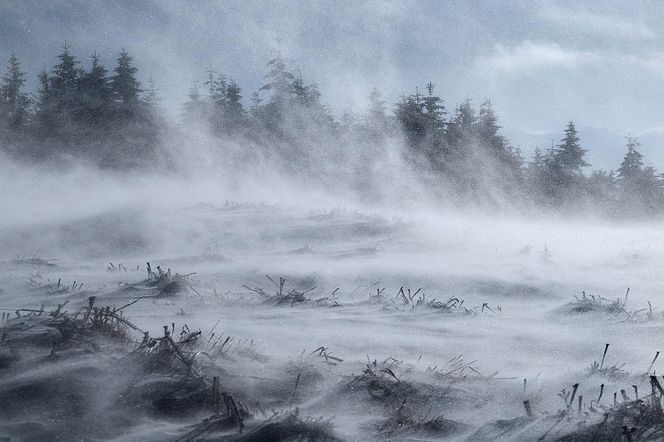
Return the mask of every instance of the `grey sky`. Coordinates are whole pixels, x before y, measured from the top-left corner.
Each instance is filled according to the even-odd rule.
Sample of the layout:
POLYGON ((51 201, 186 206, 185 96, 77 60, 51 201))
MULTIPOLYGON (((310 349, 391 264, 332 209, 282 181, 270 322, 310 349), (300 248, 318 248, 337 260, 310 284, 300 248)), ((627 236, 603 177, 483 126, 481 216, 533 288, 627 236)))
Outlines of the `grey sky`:
POLYGON ((75 54, 87 64, 89 54, 96 50, 110 69, 121 46, 134 55, 144 82, 151 72, 163 98, 162 104, 176 115, 192 80, 203 80, 209 64, 240 82, 246 98, 261 85, 266 63, 279 40, 285 53, 297 63, 305 80, 318 83, 325 101, 339 114, 346 107, 361 113, 372 86, 379 87, 391 102, 431 80, 436 84, 449 110, 468 96, 478 104, 491 97, 507 136, 528 154, 536 144, 545 150, 553 140, 557 142, 568 119, 576 122, 594 167, 615 168, 623 155, 623 136, 630 132, 641 136, 644 153, 657 168, 664 169, 664 53, 664 2, 547 2, 459 1, 437 2, 415 1, 292 1, 272 2, 250 1, 142 1, 98 0, 60 1, 3 1, 0 6, 0 55, 4 60, 14 51, 30 74, 31 86, 43 63, 50 68, 65 39, 75 54))

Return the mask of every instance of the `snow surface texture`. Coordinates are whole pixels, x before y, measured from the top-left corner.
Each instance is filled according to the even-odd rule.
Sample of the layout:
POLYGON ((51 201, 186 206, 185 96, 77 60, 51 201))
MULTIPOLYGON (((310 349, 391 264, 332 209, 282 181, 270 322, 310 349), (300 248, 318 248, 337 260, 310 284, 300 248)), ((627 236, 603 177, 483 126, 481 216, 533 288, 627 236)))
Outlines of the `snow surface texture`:
MULTIPOLYGON (((664 252, 659 225, 617 225, 598 221, 535 219, 433 209, 363 208, 324 198, 238 198, 230 202, 207 185, 189 187, 187 194, 173 181, 90 182, 83 172, 34 190, 20 202, 10 195, 0 230, 0 306, 3 316, 0 350, 0 434, 19 439, 200 440, 497 440, 552 440, 602 434, 609 440, 626 440, 623 429, 645 439, 661 437, 660 417, 633 411, 640 405, 655 408, 648 373, 660 373, 664 360, 651 361, 662 345, 663 316, 661 293, 664 252), (95 308, 125 306, 120 315, 139 330, 129 327, 108 313, 113 330, 86 316, 93 295, 95 308), (163 338, 166 325, 177 351, 163 338), (146 331, 153 344, 141 347, 146 331), (523 402, 527 400, 534 416, 528 417, 523 402), (578 382, 573 405, 569 393, 578 382), (636 403, 634 385, 644 402, 636 403)), ((21 171, 7 188, 28 186, 21 171)))

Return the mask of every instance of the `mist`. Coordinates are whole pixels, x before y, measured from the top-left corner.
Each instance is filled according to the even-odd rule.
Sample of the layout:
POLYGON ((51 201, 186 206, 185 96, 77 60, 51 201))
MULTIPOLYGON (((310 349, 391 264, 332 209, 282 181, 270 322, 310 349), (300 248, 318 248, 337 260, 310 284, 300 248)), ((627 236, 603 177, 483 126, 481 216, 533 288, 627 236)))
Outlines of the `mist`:
POLYGON ((659 141, 659 7, 610 5, 599 15, 590 3, 563 3, 439 5, 425 2, 204 3, 92 2, 9 3, 0 7, 0 56, 7 59, 0 85, 0 439, 17 440, 455 440, 659 440, 664 431, 659 334, 664 324, 661 295, 664 247, 660 241, 664 198, 659 141), (643 73, 642 90, 630 79, 636 69, 643 73))

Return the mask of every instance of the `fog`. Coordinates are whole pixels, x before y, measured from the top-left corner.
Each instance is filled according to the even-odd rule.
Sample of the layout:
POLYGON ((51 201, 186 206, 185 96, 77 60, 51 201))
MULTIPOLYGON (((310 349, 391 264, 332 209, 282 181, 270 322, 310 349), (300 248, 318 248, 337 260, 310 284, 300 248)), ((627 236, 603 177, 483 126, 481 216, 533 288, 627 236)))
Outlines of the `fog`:
MULTIPOLYGON (((294 28, 281 33, 253 8, 232 8, 232 17, 247 17, 249 30, 237 37, 245 47, 249 34, 257 49, 231 68, 209 74, 209 90, 195 82, 185 99, 183 85, 204 74, 199 53, 183 56, 184 32, 212 31, 226 5, 198 6, 179 17, 181 4, 169 1, 149 18, 131 19, 123 2, 108 26, 131 31, 146 25, 137 44, 99 30, 88 42, 73 30, 74 45, 104 44, 105 35, 146 64, 175 64, 164 77, 182 97, 157 101, 147 88, 122 95, 120 67, 106 77, 100 90, 114 94, 95 102, 90 62, 74 78, 76 94, 61 86, 56 68, 44 83, 61 94, 33 93, 21 116, 6 86, 0 104, 2 148, 0 159, 0 440, 309 440, 660 440, 664 430, 660 384, 664 245, 661 240, 663 199, 661 175, 642 161, 638 139, 628 138, 626 159, 603 158, 617 173, 591 173, 583 135, 570 121, 541 160, 526 158, 503 134, 530 130, 536 115, 516 129, 522 111, 509 110, 512 96, 496 115, 490 101, 447 103, 433 86, 393 93, 408 57, 384 41, 408 37, 385 28, 385 19, 417 11, 408 26, 424 21, 423 5, 385 3, 366 7, 383 14, 344 24, 332 6, 317 2, 305 14, 283 9, 275 21, 294 28), (336 42, 335 61, 311 56, 318 43, 304 19, 315 16, 336 42), (157 22, 177 21, 177 32, 155 45, 157 22), (271 53, 265 77, 250 71, 254 60, 271 53), (336 68, 362 63, 339 77, 340 94, 332 92, 336 68), (375 39, 360 45, 360 37, 337 33, 358 28, 375 39), (390 83, 384 96, 369 90, 374 82, 390 83), (241 101, 233 91, 234 79, 243 87, 241 101), (379 40, 391 51, 371 53, 379 40), (342 49, 353 42, 359 45, 350 55, 342 49), (363 107, 340 115, 341 106, 363 107)), ((583 40, 548 30, 554 45, 525 41, 520 49, 497 44, 490 55, 470 57, 486 44, 459 36, 450 51, 511 75, 560 63, 568 68, 602 62, 587 46, 566 54, 561 45, 583 40)), ((649 41, 660 38, 644 16, 598 16, 585 12, 576 16, 597 39, 616 28, 622 41, 649 41)), ((544 3, 510 8, 564 28, 571 9, 544 3)), ((469 18, 468 27, 486 30, 485 14, 462 6, 434 14, 469 18)), ((42 8, 29 17, 62 33, 75 16, 67 5, 59 19, 44 18, 42 8)), ((13 41, 0 51, 26 51, 28 69, 45 49, 13 41)), ((82 17, 114 13, 95 1, 79 11, 82 17)), ((562 98, 546 105, 575 116, 579 109, 562 98)), ((30 16, 23 5, 4 8, 16 16, 30 16)), ((218 49, 230 64, 238 49, 218 49)), ((355 6, 341 17, 354 17, 368 9, 355 6)), ((461 61, 445 72, 463 70, 461 61)), ((560 81, 575 84, 568 72, 560 81)), ((65 46, 59 60, 71 56, 65 46)))
MULTIPOLYGON (((496 419, 511 419, 524 414, 522 401, 529 398, 537 416, 508 434, 516 440, 537 439, 550 426, 544 414, 562 407, 556 392, 579 381, 583 394, 595 397, 600 383, 616 390, 637 382, 659 347, 661 267, 664 259, 657 222, 603 220, 598 217, 518 213, 431 203, 431 199, 387 198, 369 205, 351 191, 318 188, 274 171, 223 171, 199 155, 176 172, 110 172, 83 165, 54 169, 3 162, 3 206, 7 208, 0 233, 3 254, 2 305, 4 309, 54 307, 66 300, 72 310, 93 295, 104 305, 123 305, 137 298, 117 288, 144 280, 145 261, 192 276, 191 287, 174 296, 143 299, 125 310, 126 317, 155 336, 170 322, 207 332, 219 321, 225 335, 253 341, 256 354, 232 353, 234 362, 220 359, 224 388, 240 398, 260 398, 287 409, 295 374, 284 367, 298 367, 299 373, 317 373, 302 386, 295 400, 304 415, 331 417, 336 437, 344 439, 401 437, 408 434, 425 434, 432 439, 479 439, 479 429, 496 419), (399 403, 374 397, 376 387, 347 391, 368 357, 372 360, 397 359, 390 368, 402 382, 412 383, 416 391, 395 393, 399 403), (286 277, 286 287, 308 292, 313 300, 333 295, 340 308, 311 302, 283 306, 264 303, 245 287, 273 290, 265 275, 286 277), (380 422, 408 397, 413 418, 426 421, 430 409, 445 416, 447 431, 428 432, 412 427, 386 429, 380 422), (401 286, 425 292, 428 299, 460 298, 473 313, 464 314, 403 306, 393 300, 401 286), (611 300, 623 298, 630 287, 625 313, 561 313, 582 291, 611 300), (625 377, 586 372, 592 362, 601 358, 605 343, 611 343, 606 364, 624 364, 625 377), (303 350, 307 354, 322 345, 345 362, 330 368, 315 361, 297 362, 303 350), (475 370, 435 377, 429 369, 439 365, 443 374, 455 369, 444 363, 460 355, 475 370), (57 293, 52 285, 84 281, 83 291, 57 293), (275 392, 269 381, 239 381, 243 376, 283 380, 285 393, 275 392), (645 320, 637 310, 647 309, 650 301, 657 315, 645 320), (35 257, 52 260, 53 267, 22 261, 35 257), (110 272, 108 261, 125 266, 129 273, 110 272), (369 298, 385 286, 386 301, 369 298), (453 431, 452 420, 468 426, 453 431), (523 394, 523 378, 528 379, 528 391, 523 394)), ((5 397, 27 410, 34 399, 60 404, 58 397, 69 397, 56 424, 44 425, 36 416, 52 419, 50 410, 8 413, 24 425, 4 424, 2 432, 20 438, 90 435, 101 439, 156 440, 181 437, 197 420, 212 413, 207 399, 173 415, 146 405, 130 419, 124 414, 134 409, 117 399, 134 380, 96 357, 89 361, 65 348, 46 373, 40 367, 50 350, 49 346, 2 369, 5 397), (60 389, 34 393, 24 385, 48 385, 56 372, 60 389), (92 429, 93 410, 107 417, 92 429), (80 411, 76 403, 95 401, 90 410, 80 411), (119 419, 124 424, 121 434, 111 424, 119 419), (103 385, 104 394, 90 392, 103 385), (24 363, 33 367, 18 374, 24 363), (83 374, 94 367, 94 377, 83 374)), ((404 185, 414 195, 425 191, 404 185)))

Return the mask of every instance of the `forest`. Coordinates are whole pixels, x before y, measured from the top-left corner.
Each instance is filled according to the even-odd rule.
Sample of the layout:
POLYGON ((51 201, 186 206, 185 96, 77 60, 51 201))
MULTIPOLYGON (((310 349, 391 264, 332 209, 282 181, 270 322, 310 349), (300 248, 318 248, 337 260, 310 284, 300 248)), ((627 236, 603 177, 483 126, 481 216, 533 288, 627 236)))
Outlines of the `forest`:
POLYGON ((9 58, 0 83, 0 147, 10 159, 31 163, 53 162, 64 166, 82 161, 104 169, 127 171, 149 169, 178 170, 180 153, 192 148, 187 141, 201 131, 208 135, 217 156, 227 165, 250 167, 263 161, 285 174, 323 186, 334 183, 364 200, 380 199, 393 175, 426 191, 428 197, 458 204, 493 208, 505 206, 527 210, 542 208, 571 214, 585 208, 605 215, 634 218, 653 216, 664 211, 663 176, 653 168, 645 166, 637 137, 627 136, 624 159, 615 171, 595 170, 586 162, 582 139, 572 120, 562 129, 559 143, 544 151, 537 149, 528 159, 504 137, 490 99, 477 106, 469 98, 451 109, 431 82, 390 106, 376 87, 368 93, 369 106, 360 116, 348 111, 337 118, 325 103, 315 82, 305 82, 294 63, 278 53, 265 66, 265 84, 249 97, 235 80, 211 69, 205 74, 206 82, 192 84, 177 123, 168 118, 159 103, 160 99, 152 78, 142 82, 131 55, 122 49, 112 70, 104 66, 96 53, 83 62, 65 44, 54 66, 38 73, 38 90, 26 91, 27 73, 22 70, 20 61, 14 54, 9 58))

